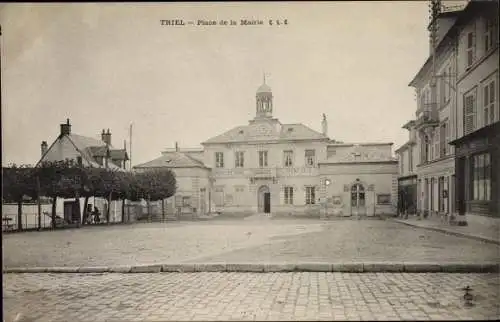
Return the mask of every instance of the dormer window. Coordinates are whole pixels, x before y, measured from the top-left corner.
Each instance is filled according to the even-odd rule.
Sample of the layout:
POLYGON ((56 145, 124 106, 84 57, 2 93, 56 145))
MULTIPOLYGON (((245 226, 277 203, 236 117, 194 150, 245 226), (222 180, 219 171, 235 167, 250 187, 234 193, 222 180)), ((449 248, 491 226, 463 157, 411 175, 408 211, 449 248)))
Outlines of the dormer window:
POLYGON ((240 129, 239 134, 244 134, 244 132, 245 131, 241 130, 240 129))
POLYGON ((293 132, 293 128, 288 128, 288 132, 293 132))
POLYGON ((166 163, 169 163, 173 160, 170 159, 165 160, 166 163))

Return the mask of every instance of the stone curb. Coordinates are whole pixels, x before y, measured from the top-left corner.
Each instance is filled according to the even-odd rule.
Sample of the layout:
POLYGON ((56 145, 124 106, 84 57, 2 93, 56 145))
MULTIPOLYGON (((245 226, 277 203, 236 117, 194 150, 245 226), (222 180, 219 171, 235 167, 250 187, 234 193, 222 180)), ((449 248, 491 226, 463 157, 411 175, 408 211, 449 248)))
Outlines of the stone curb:
POLYGON ((455 236, 467 238, 493 244, 500 245, 500 241, 498 240, 493 239, 469 234, 460 232, 452 231, 445 228, 434 227, 422 226, 414 223, 408 222, 402 221, 404 220, 391 219, 391 221, 409 226, 424 229, 435 231, 455 236))
POLYGON ((36 267, 4 268, 3 273, 113 273, 151 273, 170 272, 185 273, 208 272, 242 272, 264 273, 287 272, 332 272, 355 273, 437 273, 441 272, 448 273, 500 273, 500 264, 496 263, 474 263, 454 262, 448 263, 396 262, 336 263, 305 263, 269 263, 265 264, 259 263, 183 263, 106 267, 36 267))

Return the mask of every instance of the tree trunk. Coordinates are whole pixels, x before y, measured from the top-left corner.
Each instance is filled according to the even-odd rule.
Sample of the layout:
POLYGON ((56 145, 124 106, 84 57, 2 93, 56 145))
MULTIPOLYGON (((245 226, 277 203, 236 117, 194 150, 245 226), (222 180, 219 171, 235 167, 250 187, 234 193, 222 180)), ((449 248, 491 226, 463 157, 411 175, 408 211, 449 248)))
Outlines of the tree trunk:
POLYGON ((87 195, 85 198, 84 205, 84 211, 82 221, 82 225, 84 225, 86 224, 88 219, 88 215, 89 215, 87 211, 89 198, 90 196, 87 195))
POLYGON ((106 219, 108 225, 110 221, 111 201, 112 203, 112 191, 111 191, 108 197, 108 206, 107 208, 106 219))
POLYGON ((124 223, 125 221, 125 203, 126 199, 124 198, 122 201, 122 213, 121 222, 124 223))
POLYGON ((148 219, 150 223, 152 218, 150 203, 150 197, 148 196, 147 204, 148 212, 148 219))
POLYGON ((164 200, 162 197, 162 220, 164 223, 165 219, 165 213, 164 204, 164 200))
POLYGON ((18 201, 18 213, 17 217, 18 231, 22 231, 22 200, 20 201, 18 201))
POLYGON ((52 220, 52 228, 56 228, 56 205, 57 197, 53 197, 52 208, 51 218, 52 220))

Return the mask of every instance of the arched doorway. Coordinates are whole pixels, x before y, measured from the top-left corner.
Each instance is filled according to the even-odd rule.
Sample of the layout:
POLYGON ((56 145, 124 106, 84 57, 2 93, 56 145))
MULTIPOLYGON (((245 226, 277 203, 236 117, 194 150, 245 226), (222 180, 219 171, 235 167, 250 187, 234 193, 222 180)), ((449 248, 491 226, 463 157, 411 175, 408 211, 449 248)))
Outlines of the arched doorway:
POLYGON ((270 213, 271 207, 271 200, 269 187, 264 185, 259 188, 258 193, 258 209, 259 213, 270 213))
POLYGON ((364 185, 359 182, 357 182, 351 185, 351 209, 352 213, 354 213, 358 215, 366 214, 366 198, 364 185))

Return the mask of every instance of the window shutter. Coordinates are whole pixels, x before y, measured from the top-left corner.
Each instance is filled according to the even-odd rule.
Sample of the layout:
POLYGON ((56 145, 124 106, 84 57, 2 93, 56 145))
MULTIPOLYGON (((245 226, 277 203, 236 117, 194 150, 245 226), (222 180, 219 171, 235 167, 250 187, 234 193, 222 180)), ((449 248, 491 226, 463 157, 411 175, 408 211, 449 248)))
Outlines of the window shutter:
POLYGON ((489 85, 486 85, 484 88, 483 99, 484 111, 484 115, 483 113, 484 118, 483 123, 485 126, 489 124, 489 119, 488 121, 489 116, 489 112, 488 109, 490 96, 489 95, 489 85))

